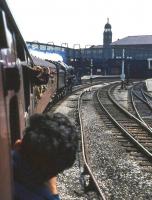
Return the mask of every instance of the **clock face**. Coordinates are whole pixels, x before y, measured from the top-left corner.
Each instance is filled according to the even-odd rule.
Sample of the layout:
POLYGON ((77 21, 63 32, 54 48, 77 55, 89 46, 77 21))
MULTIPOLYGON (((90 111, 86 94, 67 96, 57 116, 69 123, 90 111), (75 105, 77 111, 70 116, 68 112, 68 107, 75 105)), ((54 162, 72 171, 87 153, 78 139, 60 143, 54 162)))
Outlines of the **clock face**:
POLYGON ((111 32, 111 29, 107 29, 109 28, 105 29, 105 32, 111 32))

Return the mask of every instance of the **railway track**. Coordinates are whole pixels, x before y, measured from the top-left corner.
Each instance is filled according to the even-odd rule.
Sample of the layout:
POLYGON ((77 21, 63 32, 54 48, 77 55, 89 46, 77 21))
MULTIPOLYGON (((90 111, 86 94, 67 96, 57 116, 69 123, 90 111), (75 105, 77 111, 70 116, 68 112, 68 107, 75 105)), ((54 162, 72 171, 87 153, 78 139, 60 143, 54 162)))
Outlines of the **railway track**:
MULTIPOLYGON (((152 133, 150 129, 142 122, 133 115, 127 111, 114 100, 113 95, 110 94, 114 88, 109 88, 109 86, 97 92, 97 97, 99 104, 105 112, 115 125, 124 135, 125 136, 118 134, 117 138, 121 141, 128 151, 130 151, 131 155, 134 155, 135 160, 142 166, 143 166, 143 169, 148 171, 152 169, 152 133)), ((110 127, 113 127, 112 123, 110 127)))
MULTIPOLYGON (((84 161, 80 168, 80 163, 78 166, 80 169, 81 174, 80 178, 81 186, 81 191, 79 188, 80 186, 75 186, 75 187, 74 191, 72 185, 71 180, 74 178, 76 183, 78 185, 77 181, 78 177, 73 177, 75 173, 76 174, 80 172, 75 172, 78 170, 76 166, 74 166, 74 168, 76 167, 75 171, 71 177, 70 175, 72 174, 67 175, 66 179, 69 179, 69 183, 71 186, 72 190, 66 192, 71 194, 71 198, 77 199, 77 195, 79 200, 80 199, 82 198, 93 200, 102 199, 106 199, 104 198, 100 198, 100 192, 94 192, 94 190, 97 190, 95 185, 94 182, 93 178, 90 178, 90 176, 86 167, 84 167, 84 161)), ((72 119, 78 128, 79 125, 76 123, 79 123, 77 119, 78 115, 77 111, 76 113, 77 108, 77 104, 79 96, 82 91, 89 91, 84 93, 89 93, 93 92, 91 91, 94 86, 99 84, 100 85, 95 87, 101 87, 100 84, 103 85, 104 85, 108 84, 109 80, 107 80, 107 81, 103 83, 102 81, 95 83, 94 83, 91 85, 90 83, 88 84, 83 85, 73 90, 72 95, 68 96, 67 96, 62 100, 61 100, 57 103, 51 107, 49 108, 48 112, 61 112, 66 114, 67 116, 67 111, 70 118, 74 116, 75 120, 72 119)), ((63 185, 63 180, 61 175, 59 179, 60 180, 61 178, 61 182, 59 185, 60 190, 62 194, 62 200, 71 199, 65 195, 65 188, 63 185)), ((80 146, 79 151, 81 151, 82 150, 80 146)), ((86 102, 85 99, 84 102, 86 102)), ((67 190, 69 190, 68 187, 67 190)), ((81 144, 81 139, 80 142, 81 144)))
MULTIPOLYGON (((100 118, 106 125, 109 131, 112 131, 112 134, 125 150, 131 159, 139 165, 141 170, 145 173, 152 173, 152 136, 151 131, 145 124, 128 112, 122 107, 118 108, 119 106, 114 100, 112 93, 113 93, 114 87, 110 88, 111 86, 101 87, 96 96, 94 91, 94 95, 90 98, 87 92, 83 93, 80 98, 79 105, 79 113, 81 129, 81 144, 82 148, 83 160, 80 165, 83 170, 81 168, 81 175, 82 181, 86 188, 88 189, 97 191, 98 198, 97 197, 94 199, 118 199, 114 193, 112 197, 108 195, 105 190, 104 183, 109 181, 104 178, 102 181, 102 175, 98 175, 103 173, 100 168, 98 168, 99 172, 95 171, 95 164, 93 160, 92 152, 92 142, 90 138, 90 134, 92 134, 96 132, 96 124, 92 124, 92 126, 86 124, 85 120, 85 116, 82 110, 87 109, 87 104, 92 101, 92 97, 95 106, 100 114, 100 118), (101 176, 101 179, 99 177, 101 176)), ((93 150, 96 152, 94 153, 97 157, 101 157, 101 152, 98 148, 93 150)), ((113 177, 115 173, 111 167, 106 170, 110 170, 111 177, 113 177)), ((117 160, 115 160, 113 164, 117 167, 117 160)), ((123 197, 123 191, 122 194, 118 194, 123 197)), ((100 162, 99 165, 103 165, 100 162)), ((91 123, 96 123, 92 121, 91 123)), ((98 142, 97 140, 93 142, 98 142)), ((109 159, 105 157, 104 159, 109 159)), ((111 151, 111 155, 113 154, 111 151)), ((99 121, 97 125, 98 126, 99 121)))
POLYGON ((134 108, 134 109, 136 112, 136 116, 142 121, 150 127, 148 128, 152 128, 152 106, 150 98, 147 94, 148 93, 145 93, 143 88, 143 84, 141 85, 142 84, 137 85, 131 89, 131 96, 132 104, 134 108))
POLYGON ((71 92, 70 92, 64 96, 60 98, 55 98, 51 99, 49 103, 45 109, 44 112, 50 112, 51 109, 53 111, 62 104, 70 95, 75 94, 78 92, 78 94, 79 96, 79 92, 83 90, 83 89, 90 88, 88 87, 98 84, 100 84, 104 81, 95 81, 91 84, 90 82, 82 84, 82 85, 75 86, 73 87, 71 92))
POLYGON ((83 90, 91 87, 97 85, 103 84, 103 81, 104 81, 104 84, 109 84, 107 83, 112 82, 114 81, 107 80, 102 80, 100 81, 96 81, 92 82, 92 84, 89 82, 85 83, 81 85, 75 86, 72 88, 72 92, 70 92, 65 96, 59 99, 56 99, 56 98, 50 101, 50 102, 45 109, 44 112, 50 112, 50 110, 53 111, 63 103, 69 96, 74 94, 79 96, 79 92, 83 91, 83 90))
POLYGON ((89 161, 90 159, 89 155, 88 144, 86 141, 88 141, 87 137, 85 133, 83 119, 82 114, 83 116, 82 108, 82 104, 85 104, 87 100, 88 101, 90 100, 86 98, 88 97, 83 97, 85 96, 84 93, 86 92, 82 92, 80 96, 79 95, 78 104, 78 108, 80 124, 81 132, 81 142, 82 154, 82 158, 80 159, 81 177, 81 182, 83 185, 85 191, 86 189, 86 192, 92 191, 92 190, 97 192, 94 193, 90 195, 92 195, 92 199, 97 199, 106 200, 106 197, 103 191, 103 187, 102 189, 98 182, 94 175, 91 165, 89 161))
MULTIPOLYGON (((109 89, 105 87, 108 83, 103 84, 101 85, 92 87, 81 95, 80 106, 80 115, 82 123, 81 129, 84 134, 81 136, 79 148, 79 161, 77 166, 78 168, 69 170, 64 177, 59 179, 61 184, 59 188, 62 194, 62 200, 71 199, 88 199, 93 200, 104 199, 108 200, 121 199, 140 199, 142 194, 144 200, 146 196, 150 196, 152 192, 151 188, 151 177, 152 167, 148 157, 131 141, 126 136, 121 129, 118 129, 116 125, 111 120, 103 108, 100 108, 95 93, 95 92, 100 86, 103 100, 107 91, 109 89), (83 187, 83 192, 78 190, 77 189, 79 180, 77 180, 79 176, 83 187), (72 195, 69 198, 64 191, 68 184, 71 188, 67 193, 72 195), (65 178, 66 175, 66 186, 61 187, 65 178), (86 155, 84 160, 82 154, 86 155), (76 190, 75 194, 72 184, 76 190), (98 108, 94 109, 94 104, 98 108), (138 186, 139 183, 142 187, 142 188, 138 186), (84 143, 84 147, 82 147, 82 143, 84 143), (77 177, 73 177, 75 173, 77 177), (67 181, 69 178, 69 184, 67 181), (76 184, 73 183, 73 179, 76 184), (91 170, 92 176, 90 173, 91 170)), ((68 100, 70 104, 65 103, 69 107, 71 104, 70 100, 74 98, 75 110, 76 108, 76 100, 81 92, 79 91, 68 100)), ((112 104, 111 99, 105 99, 104 104, 108 106, 112 104)), ((71 110, 70 112, 70 117, 74 114, 71 110)), ((63 105, 59 106, 63 108, 63 105)), ((113 100, 114 96, 112 96, 113 100)))

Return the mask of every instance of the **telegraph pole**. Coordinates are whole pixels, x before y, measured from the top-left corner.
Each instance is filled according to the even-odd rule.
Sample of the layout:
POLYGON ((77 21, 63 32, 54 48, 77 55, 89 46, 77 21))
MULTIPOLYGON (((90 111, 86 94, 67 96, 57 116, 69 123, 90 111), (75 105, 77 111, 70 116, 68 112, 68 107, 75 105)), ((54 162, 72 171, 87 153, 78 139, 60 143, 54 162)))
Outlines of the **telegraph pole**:
POLYGON ((93 59, 91 59, 90 68, 90 81, 92 85, 93 72, 93 59))
POLYGON ((122 54, 122 65, 120 79, 121 77, 121 89, 124 89, 124 87, 125 75, 124 71, 125 57, 125 49, 123 49, 122 54))

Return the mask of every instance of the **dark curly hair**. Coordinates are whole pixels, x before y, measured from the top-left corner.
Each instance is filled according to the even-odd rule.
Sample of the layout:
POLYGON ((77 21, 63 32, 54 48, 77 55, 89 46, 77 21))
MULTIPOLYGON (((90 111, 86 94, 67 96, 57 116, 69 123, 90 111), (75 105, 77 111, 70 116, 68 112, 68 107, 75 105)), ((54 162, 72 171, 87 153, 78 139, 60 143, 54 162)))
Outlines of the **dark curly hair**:
POLYGON ((45 181, 50 178, 56 175, 67 168, 71 167, 75 160, 78 142, 77 132, 74 125, 70 121, 67 117, 60 113, 50 114, 35 114, 31 116, 29 122, 29 126, 25 129, 25 133, 22 141, 21 150, 20 150, 23 157, 37 173, 41 174, 41 181, 45 181))

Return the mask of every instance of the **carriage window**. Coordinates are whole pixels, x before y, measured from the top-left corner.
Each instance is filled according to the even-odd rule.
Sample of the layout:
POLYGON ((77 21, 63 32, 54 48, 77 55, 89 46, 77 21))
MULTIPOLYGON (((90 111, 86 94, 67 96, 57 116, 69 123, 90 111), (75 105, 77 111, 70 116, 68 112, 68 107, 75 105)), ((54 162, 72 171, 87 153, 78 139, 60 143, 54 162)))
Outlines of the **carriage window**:
POLYGON ((25 54, 24 45, 23 47, 22 42, 20 42, 18 38, 16 38, 16 42, 17 54, 21 61, 25 61, 25 54))
POLYGON ((6 28, 6 19, 4 11, 3 12, 0 8, 0 28, 1 26, 0 31, 0 48, 8 48, 7 37, 6 31, 7 33, 6 28))
POLYGON ((9 115, 10 127, 11 144, 12 146, 13 147, 16 140, 20 138, 20 131, 19 116, 18 101, 16 96, 15 96, 11 98, 10 103, 9 115))
POLYGON ((25 104, 25 109, 27 113, 28 111, 28 109, 30 105, 30 84, 29 75, 28 68, 25 66, 23 66, 23 76, 24 86, 24 90, 25 104))

